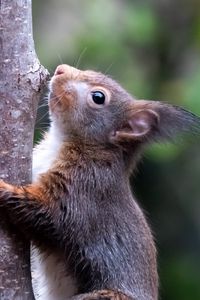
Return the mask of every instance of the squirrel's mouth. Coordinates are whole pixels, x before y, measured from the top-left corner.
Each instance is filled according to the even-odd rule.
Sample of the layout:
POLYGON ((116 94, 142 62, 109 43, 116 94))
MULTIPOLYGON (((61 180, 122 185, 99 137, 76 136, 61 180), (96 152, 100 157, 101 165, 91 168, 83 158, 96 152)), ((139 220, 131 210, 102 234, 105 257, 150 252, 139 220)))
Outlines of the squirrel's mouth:
POLYGON ((67 81, 60 83, 62 82, 55 80, 58 78, 52 78, 51 86, 49 96, 49 107, 51 111, 51 112, 56 113, 66 112, 72 109, 76 108, 76 102, 77 97, 75 89, 66 82, 67 81))

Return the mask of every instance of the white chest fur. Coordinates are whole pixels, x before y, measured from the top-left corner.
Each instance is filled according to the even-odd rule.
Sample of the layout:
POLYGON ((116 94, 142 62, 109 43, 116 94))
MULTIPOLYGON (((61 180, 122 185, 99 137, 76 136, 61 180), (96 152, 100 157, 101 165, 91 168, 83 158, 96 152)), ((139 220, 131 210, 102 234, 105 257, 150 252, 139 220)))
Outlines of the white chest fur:
MULTIPOLYGON (((31 266, 32 282, 34 294, 36 300, 65 300, 72 296, 76 293, 76 286, 75 282, 71 277, 67 275, 66 267, 63 262, 63 259, 59 256, 53 253, 51 254, 43 252, 32 244, 31 247, 31 266)), ((62 141, 60 136, 55 132, 55 128, 51 127, 50 131, 46 139, 41 142, 34 150, 33 157, 33 182, 36 181, 38 176, 43 173, 49 169, 58 152, 60 145, 62 141)))

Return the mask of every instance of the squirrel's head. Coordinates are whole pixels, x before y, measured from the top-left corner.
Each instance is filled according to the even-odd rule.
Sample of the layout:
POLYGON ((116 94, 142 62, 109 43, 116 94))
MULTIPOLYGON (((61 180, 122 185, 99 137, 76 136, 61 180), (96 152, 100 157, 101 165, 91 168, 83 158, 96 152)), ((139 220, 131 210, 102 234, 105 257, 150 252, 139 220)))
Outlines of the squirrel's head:
POLYGON ((91 71, 82 71, 66 65, 61 65, 57 67, 54 75, 51 80, 50 89, 49 103, 51 118, 53 122, 63 136, 69 139, 95 144, 104 144, 129 145, 141 143, 154 139, 173 137, 178 131, 183 131, 200 127, 200 119, 193 114, 181 108, 156 101, 141 100, 137 100, 132 97, 116 82, 107 76, 97 72, 91 71))

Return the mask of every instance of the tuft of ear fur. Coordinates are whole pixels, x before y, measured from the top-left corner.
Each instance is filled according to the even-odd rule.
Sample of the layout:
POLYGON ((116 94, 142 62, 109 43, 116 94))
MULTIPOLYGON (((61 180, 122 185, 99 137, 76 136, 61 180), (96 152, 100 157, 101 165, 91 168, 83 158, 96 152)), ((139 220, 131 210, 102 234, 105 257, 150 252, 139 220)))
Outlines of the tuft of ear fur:
POLYGON ((156 139, 172 139, 179 133, 185 133, 200 134, 200 117, 199 117, 192 113, 178 106, 174 106, 166 104, 160 103, 158 101, 158 107, 156 108, 160 117, 160 122, 156 132, 155 132, 153 137, 156 139))
POLYGON ((122 142, 141 141, 141 142, 154 140, 171 139, 175 137, 178 132, 182 133, 187 132, 196 133, 200 134, 200 118, 192 113, 180 107, 167 104, 158 101, 138 100, 134 100, 128 109, 127 118, 121 126, 120 129, 115 132, 113 139, 116 142, 122 142))

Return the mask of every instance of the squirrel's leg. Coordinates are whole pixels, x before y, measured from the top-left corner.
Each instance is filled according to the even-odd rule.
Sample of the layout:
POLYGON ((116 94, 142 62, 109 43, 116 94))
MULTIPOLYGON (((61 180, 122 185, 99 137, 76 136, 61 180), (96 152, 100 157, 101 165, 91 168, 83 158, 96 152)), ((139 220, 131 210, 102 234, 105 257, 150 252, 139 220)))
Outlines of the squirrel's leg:
POLYGON ((98 290, 100 291, 95 291, 90 293, 77 295, 77 296, 72 297, 70 300, 134 300, 133 298, 122 293, 118 291, 110 290, 98 290))
POLYGON ((2 180, 0 180, 0 207, 4 208, 10 219, 12 223, 17 225, 21 231, 25 233, 30 239, 33 239, 39 242, 43 240, 55 243, 56 241, 57 243, 59 223, 53 212, 55 209, 55 202, 51 203, 41 186, 35 184, 28 185, 23 187, 21 186, 15 186, 6 183, 2 180))

